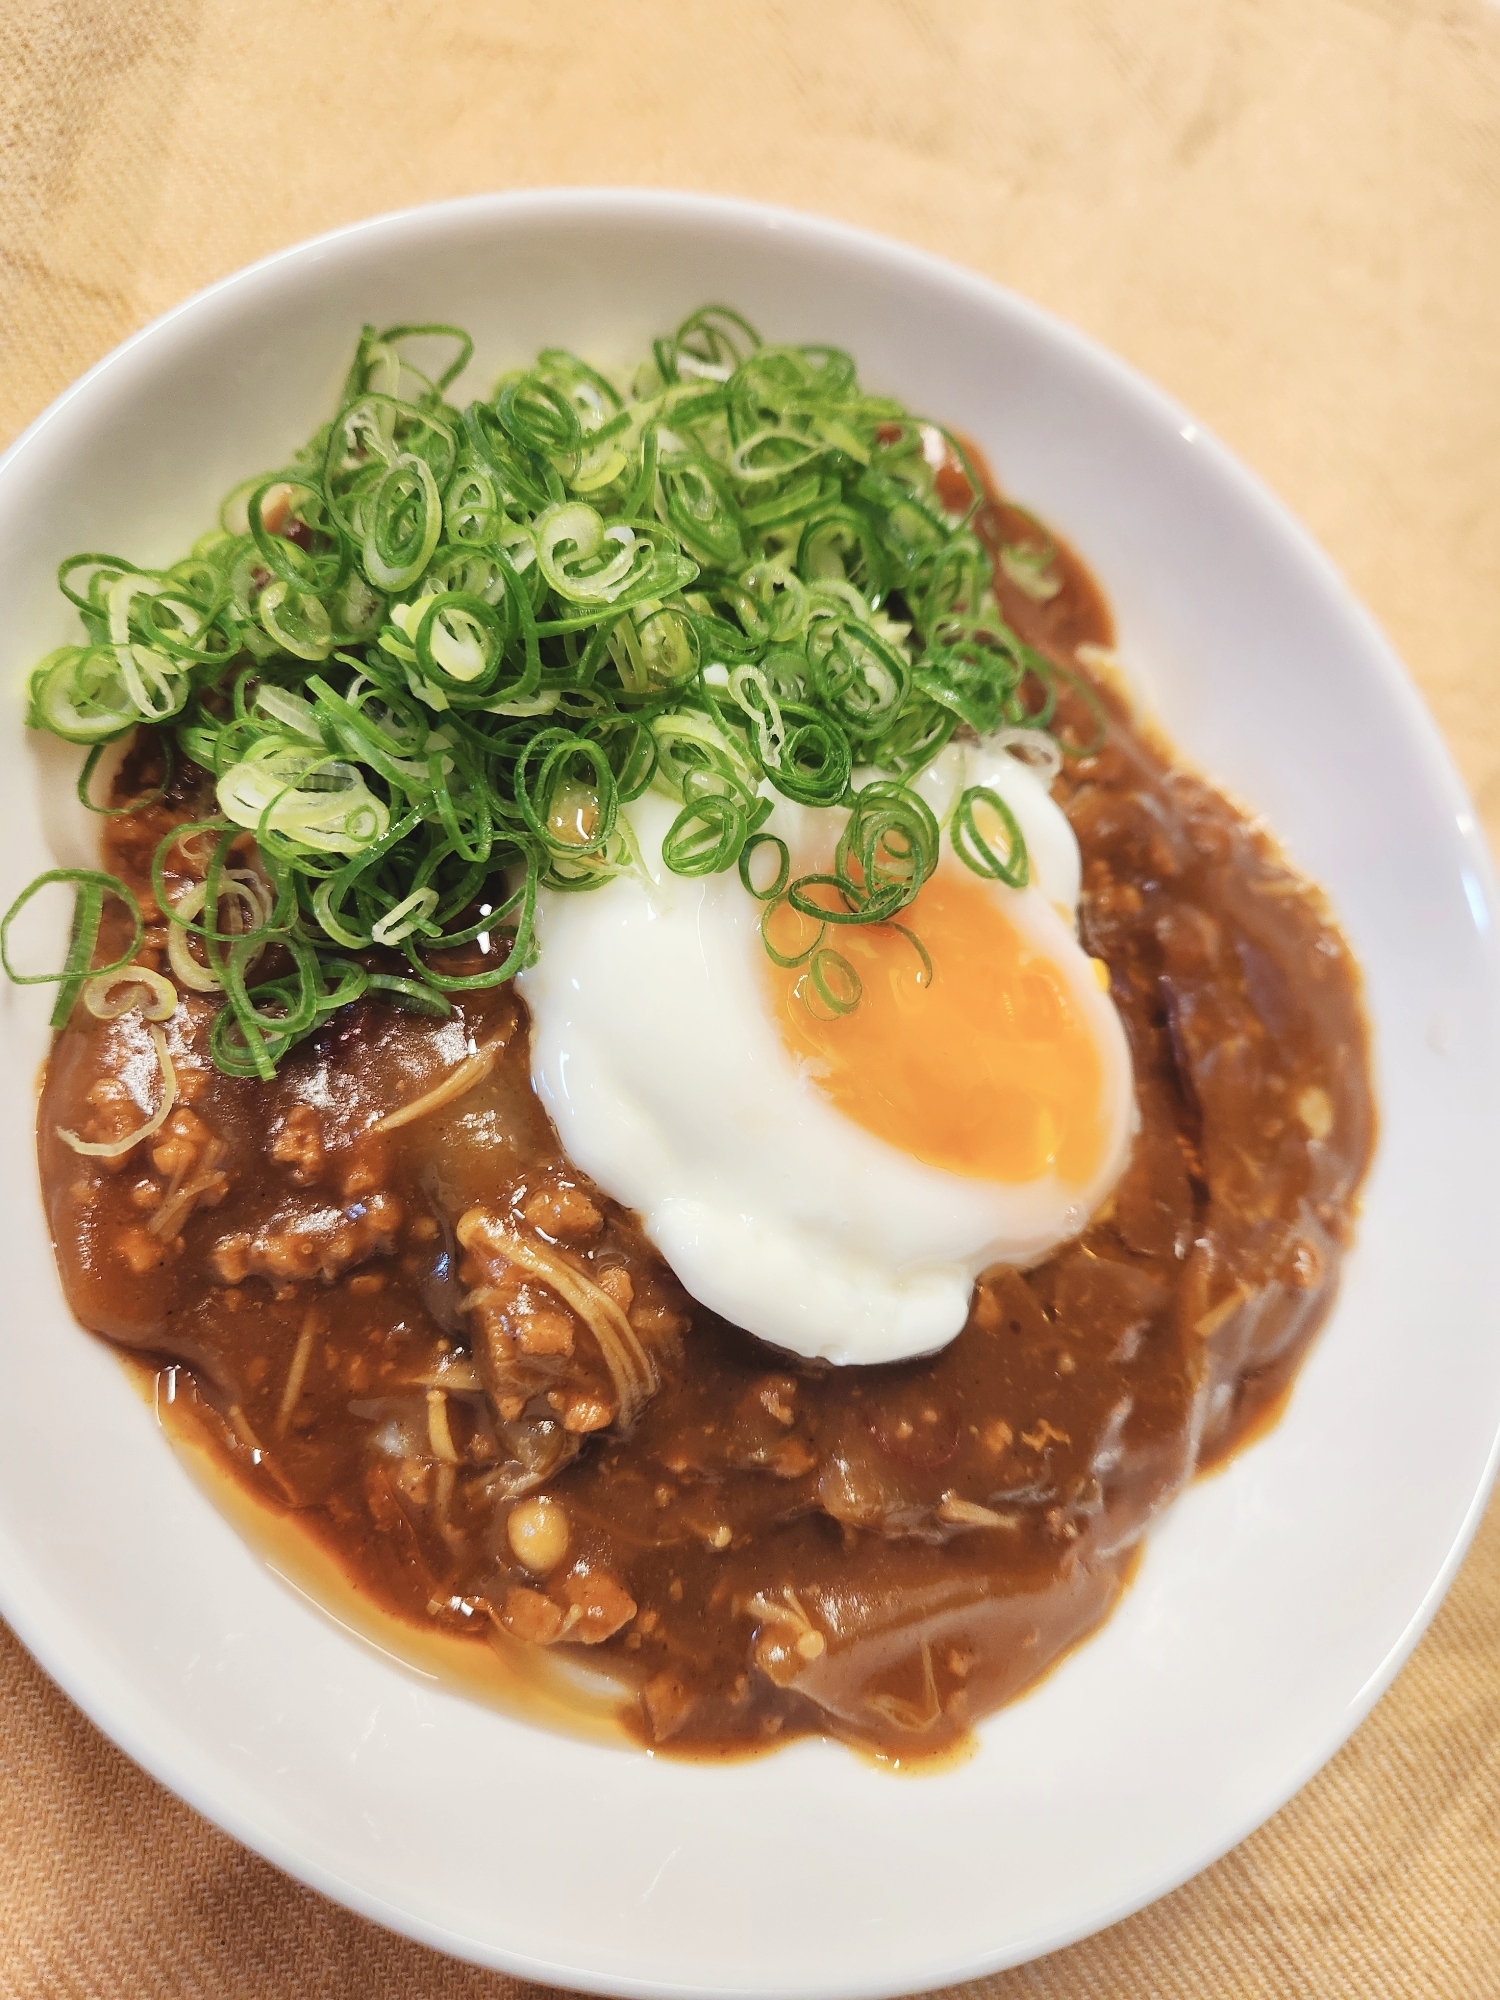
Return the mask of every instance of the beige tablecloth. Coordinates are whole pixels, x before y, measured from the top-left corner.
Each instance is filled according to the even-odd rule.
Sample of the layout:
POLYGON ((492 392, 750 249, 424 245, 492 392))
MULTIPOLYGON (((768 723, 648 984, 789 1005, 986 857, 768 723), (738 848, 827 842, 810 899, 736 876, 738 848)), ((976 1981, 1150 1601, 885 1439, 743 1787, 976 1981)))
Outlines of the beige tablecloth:
MULTIPOLYGON (((1488 0, 1154 0, 721 0, 297 0, 0 0, 0 437, 13 433, 123 334, 209 280, 275 247, 366 213, 472 190, 565 183, 636 183, 723 191, 819 209, 925 245, 1017 287, 1118 349, 1203 417, 1292 504, 1385 624, 1444 727, 1493 837, 1500 825, 1500 10, 1488 0)), ((1054 1999, 1500 1995, 1500 1512, 1492 1511, 1445 1608, 1391 1693, 1335 1761, 1274 1821, 1193 1884, 1100 1937, 972 1991, 1054 1999)), ((522 1989, 389 1936, 289 1882, 166 1795, 93 1731, 0 1629, 0 1995, 399 2000, 515 1995, 522 1989)))

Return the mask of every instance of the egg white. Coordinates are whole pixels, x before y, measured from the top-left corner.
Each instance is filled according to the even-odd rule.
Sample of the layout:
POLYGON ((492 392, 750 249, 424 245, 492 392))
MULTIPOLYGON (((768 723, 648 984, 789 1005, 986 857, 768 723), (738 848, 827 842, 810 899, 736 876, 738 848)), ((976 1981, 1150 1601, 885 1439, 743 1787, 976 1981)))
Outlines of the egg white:
MULTIPOLYGON (((1122 1026, 1073 930, 1081 869, 1073 831, 1038 777, 1001 749, 953 745, 921 776, 920 788, 941 817, 963 786, 989 784, 1011 805, 1027 841, 1033 882, 1023 891, 985 884, 1008 918, 1059 973, 1101 1054, 1105 1142, 1098 1170, 1086 1187, 1062 1184, 1054 1173, 1018 1185, 976 1180, 924 1164, 863 1129, 835 1108, 784 1044, 770 1009, 757 905, 735 873, 684 879, 663 866, 660 843, 681 807, 652 793, 627 808, 645 867, 586 893, 543 892, 537 909, 538 961, 517 982, 532 1015, 532 1080, 570 1158, 611 1196, 639 1213, 646 1232, 692 1296, 740 1327, 796 1354, 843 1363, 883 1363, 933 1351, 962 1329, 975 1276, 992 1263, 1031 1264, 1080 1230, 1120 1175, 1135 1119, 1130 1057, 1122 1026)), ((839 820, 780 802, 767 828, 789 841, 794 869, 822 865, 839 820)), ((944 866, 958 866, 944 835, 944 866)))

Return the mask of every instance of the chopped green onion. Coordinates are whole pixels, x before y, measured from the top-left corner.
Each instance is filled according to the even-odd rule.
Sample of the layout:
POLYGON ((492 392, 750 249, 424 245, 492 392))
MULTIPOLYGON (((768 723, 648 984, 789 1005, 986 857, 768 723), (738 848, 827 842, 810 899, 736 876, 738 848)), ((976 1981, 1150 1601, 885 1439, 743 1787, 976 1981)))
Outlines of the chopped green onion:
POLYGON ((59 868, 39 875, 18 895, 0 922, 0 961, 8 977, 16 984, 58 984, 59 990, 51 1018, 53 1028, 65 1026, 77 996, 89 975, 116 972, 132 962, 144 936, 144 923, 137 900, 127 886, 112 875, 98 871, 59 868), (70 884, 77 889, 69 945, 60 972, 27 973, 16 970, 10 955, 11 926, 38 892, 53 884, 70 884), (111 896, 125 904, 132 922, 131 942, 122 953, 101 967, 93 964, 105 899, 111 896))
POLYGON ((827 946, 814 950, 800 986, 803 997, 815 1013, 821 1012, 825 1018, 841 1016, 853 1011, 862 996, 862 983, 856 970, 842 954, 827 946))
POLYGON ((1001 881, 1018 890, 1026 887, 1030 879, 1029 860, 1023 835, 1012 810, 999 793, 988 787, 974 786, 963 791, 955 808, 952 830, 953 843, 961 858, 977 873, 1001 881), (982 805, 999 820, 1004 849, 998 851, 977 824, 976 808, 982 805))
POLYGON ((762 832, 749 837, 740 851, 738 864, 741 880, 747 892, 762 902, 773 904, 779 901, 786 891, 790 876, 790 855, 786 842, 774 835, 762 832), (777 870, 770 883, 762 888, 757 888, 752 878, 753 855, 762 847, 769 847, 777 853, 777 870))
MULTIPOLYGON (((1021 642, 1000 617, 987 551, 971 526, 982 488, 958 441, 861 386, 852 358, 831 346, 770 346, 731 308, 707 305, 657 342, 641 368, 616 378, 557 348, 462 407, 447 396, 473 354, 460 328, 412 324, 363 331, 332 418, 286 463, 243 480, 183 560, 156 571, 98 551, 69 558, 58 578, 84 629, 32 672, 27 720, 88 750, 81 797, 105 747, 144 724, 156 728, 169 771, 198 765, 217 792, 214 817, 169 830, 151 868, 179 980, 222 999, 210 1041, 215 1061, 233 1074, 270 1076, 287 1049, 360 993, 443 1013, 447 994, 496 986, 532 961, 538 889, 588 890, 642 864, 624 806, 652 787, 681 805, 662 847, 666 868, 690 877, 737 870, 776 963, 801 966, 808 1004, 835 1015, 859 1003, 858 974, 825 940, 833 928, 896 922, 937 865, 939 828, 910 782, 959 730, 1038 734, 1053 718, 1058 671, 1021 642), (787 844, 762 830, 776 798, 848 814, 830 869, 793 879, 787 844), (813 940, 791 957, 772 945, 770 923, 785 907, 813 940), (969 481, 965 508, 938 491, 937 440, 969 481), (350 956, 383 950, 405 957, 399 975, 350 956)), ((971 788, 952 818, 955 851, 978 874, 1019 885, 1028 875, 1021 832, 997 794, 971 788)), ((93 963, 105 897, 130 893, 95 871, 52 871, 18 899, 0 932, 6 970, 5 936, 42 883, 73 885, 78 906, 54 1018, 63 1021, 93 963)), ((1055 547, 1042 529, 1000 559, 1031 596, 1050 589, 1055 547)))

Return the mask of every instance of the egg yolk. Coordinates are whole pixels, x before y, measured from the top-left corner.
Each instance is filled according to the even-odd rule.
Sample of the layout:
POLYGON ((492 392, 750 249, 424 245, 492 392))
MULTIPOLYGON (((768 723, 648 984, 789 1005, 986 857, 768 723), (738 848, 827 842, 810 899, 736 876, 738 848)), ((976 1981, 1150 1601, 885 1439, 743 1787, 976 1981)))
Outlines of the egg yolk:
MULTIPOLYGON (((932 962, 931 979, 911 941, 894 926, 831 928, 825 941, 852 964, 864 989, 856 1006, 831 1018, 815 994, 807 1005, 806 967, 781 968, 767 957, 777 1023, 784 1042, 835 1106, 859 1126, 920 1161, 969 1178, 1021 1184, 1054 1170, 1064 1183, 1081 1186, 1093 1178, 1104 1153, 1102 1060, 1060 971, 1022 936, 981 881, 951 867, 937 870, 899 921, 920 939, 932 962)), ((784 951, 792 941, 771 931, 784 951)))

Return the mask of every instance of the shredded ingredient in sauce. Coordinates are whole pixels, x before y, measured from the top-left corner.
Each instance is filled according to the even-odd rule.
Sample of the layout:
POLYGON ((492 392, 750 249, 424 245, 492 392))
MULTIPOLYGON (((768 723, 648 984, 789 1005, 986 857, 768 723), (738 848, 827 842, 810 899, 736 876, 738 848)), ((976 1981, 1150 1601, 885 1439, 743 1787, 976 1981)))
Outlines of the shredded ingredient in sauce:
MULTIPOLYGON (((143 1022, 76 1009, 50 1060, 38 1127, 43 1186, 68 1297, 84 1325, 176 1374, 163 1421, 207 1446, 230 1477, 302 1525, 401 1632, 450 1630, 474 1648, 586 1649, 620 1683, 625 1724, 639 1739, 687 1755, 738 1753, 821 1732, 903 1761, 946 1750, 1101 1623, 1126 1582, 1144 1529, 1198 1468, 1219 1460, 1274 1413, 1332 1300, 1374 1131, 1365 1034, 1355 966, 1316 893, 1291 873, 1265 835, 1163 754, 1106 687, 1107 741, 1065 761, 1055 784, 1084 855, 1083 944, 1105 969, 1131 1041, 1142 1123, 1123 1180, 1081 1237, 1032 1270, 987 1273, 961 1335, 936 1356, 891 1367, 831 1369, 764 1348, 688 1300, 633 1221, 566 1161, 529 1085, 527 1021, 510 988, 456 993, 448 1023, 362 999, 331 1013, 266 1082, 223 1074, 210 1058, 211 999, 186 991, 160 1047, 163 1106, 140 1127, 143 1022)), ((1007 617, 1025 640, 1065 666, 1112 640, 1099 595, 1070 551, 994 500, 978 515, 1007 617)), ((198 777, 180 769, 154 804, 109 823, 107 863, 136 890, 147 918, 139 964, 167 963, 173 937, 150 896, 149 858, 166 831, 199 811, 198 777)), ((165 890, 188 908, 205 863, 177 849, 165 890)), ((1060 681, 1058 732, 1083 742, 1094 714, 1060 681)), ((157 778, 147 740, 121 775, 122 795, 157 778)), ((129 946, 125 914, 104 911, 100 951, 129 946)))

